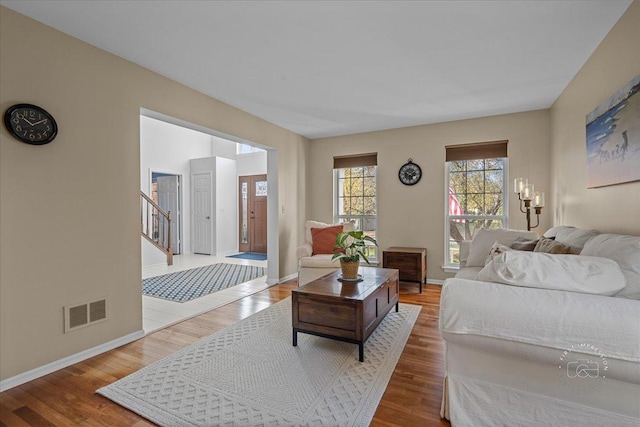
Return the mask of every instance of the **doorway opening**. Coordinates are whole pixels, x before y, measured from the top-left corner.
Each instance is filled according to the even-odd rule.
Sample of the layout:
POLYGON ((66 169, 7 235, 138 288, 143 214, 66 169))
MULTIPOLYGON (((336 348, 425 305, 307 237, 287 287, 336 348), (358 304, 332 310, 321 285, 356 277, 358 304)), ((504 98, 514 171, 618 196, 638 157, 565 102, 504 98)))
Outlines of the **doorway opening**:
POLYGON ((181 175, 150 170, 150 182, 151 186, 150 193, 152 200, 167 212, 171 213, 171 245, 174 256, 183 253, 182 248, 182 187, 181 183, 182 179, 181 175))
POLYGON ((267 253, 267 205, 268 183, 266 174, 243 176, 238 177, 239 183, 239 248, 240 252, 258 253, 267 253))
POLYGON ((162 203, 163 197, 178 204, 166 209, 180 213, 172 234, 180 239, 171 245, 180 255, 174 258, 174 265, 168 266, 147 244, 146 240, 142 240, 142 280, 219 263, 253 266, 266 268, 266 275, 243 284, 241 293, 232 288, 206 295, 184 303, 163 300, 144 294, 143 299, 143 328, 147 333, 194 316, 266 288, 279 282, 278 217, 278 182, 277 149, 258 144, 145 109, 140 109, 140 133, 141 189, 155 201, 162 203), (231 255, 242 251, 239 246, 239 177, 254 175, 264 175, 259 186, 267 194, 259 208, 270 213, 261 231, 263 244, 253 248, 267 254, 266 258, 244 258, 231 255), (210 220, 211 230, 204 230, 211 242, 211 255, 201 255, 208 251, 196 249, 198 241, 193 234, 199 223, 193 215, 199 213, 200 203, 210 208, 203 212, 204 218, 210 220), (194 184, 203 180, 209 183, 207 197, 199 197, 194 184), (201 179, 203 174, 208 174, 207 179, 201 179))

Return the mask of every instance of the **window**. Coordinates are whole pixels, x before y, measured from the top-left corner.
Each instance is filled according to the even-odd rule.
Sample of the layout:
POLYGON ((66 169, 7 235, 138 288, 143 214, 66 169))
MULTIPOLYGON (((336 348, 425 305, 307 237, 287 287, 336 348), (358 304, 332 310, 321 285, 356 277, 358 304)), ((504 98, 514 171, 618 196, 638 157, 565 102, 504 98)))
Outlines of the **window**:
POLYGON ((445 203, 446 207, 445 230, 445 267, 457 267, 459 263, 459 242, 463 240, 471 240, 477 230, 482 227, 493 228, 503 228, 507 226, 507 207, 508 173, 506 153, 507 140, 498 142, 471 144, 447 147, 445 203))
POLYGON ((237 154, 247 154, 265 151, 265 150, 245 144, 237 143, 237 154))
MULTIPOLYGON (((377 154, 369 154, 356 156, 334 158, 334 179, 335 183, 334 200, 334 222, 346 222, 354 220, 356 229, 364 231, 366 235, 376 238, 377 224, 377 193, 376 188, 377 154)), ((370 244, 367 249, 367 257, 372 262, 377 261, 377 248, 370 244)))

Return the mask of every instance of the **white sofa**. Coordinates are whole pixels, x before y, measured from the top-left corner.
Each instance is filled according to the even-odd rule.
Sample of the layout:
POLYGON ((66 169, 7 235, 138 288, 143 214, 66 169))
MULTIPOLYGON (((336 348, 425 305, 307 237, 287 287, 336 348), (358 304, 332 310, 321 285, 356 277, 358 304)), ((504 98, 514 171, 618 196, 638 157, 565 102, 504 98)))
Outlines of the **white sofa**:
POLYGON ((313 254, 313 242, 311 228, 321 228, 330 227, 336 225, 342 225, 345 232, 355 230, 355 221, 338 224, 331 224, 310 220, 305 221, 305 241, 302 245, 298 247, 296 253, 298 261, 298 286, 301 286, 329 273, 340 269, 340 262, 338 259, 332 260, 333 254, 313 254))
MULTIPOLYGON (((550 271, 539 271, 533 262, 529 271, 503 269, 507 279, 515 281, 543 277, 537 288, 476 280, 478 276, 485 278, 494 265, 484 268, 474 263, 468 264, 470 254, 477 261, 480 252, 474 243, 461 246, 461 269, 455 278, 446 280, 441 294, 440 331, 446 343, 446 370, 441 415, 450 420, 453 426, 639 426, 640 419, 640 237, 601 233, 570 227, 555 227, 544 234, 570 247, 572 253, 581 255, 570 259, 574 255, 530 255, 555 260, 585 261, 586 274, 575 282, 581 292, 558 290, 567 285, 564 279, 556 282, 557 289, 543 289, 548 283, 550 271), (616 275, 613 279, 602 277, 597 269, 589 270, 599 262, 609 265, 616 275), (608 288, 609 296, 597 294, 598 289, 583 289, 587 286, 608 288)), ((509 252, 494 259, 493 263, 506 262, 509 252)))

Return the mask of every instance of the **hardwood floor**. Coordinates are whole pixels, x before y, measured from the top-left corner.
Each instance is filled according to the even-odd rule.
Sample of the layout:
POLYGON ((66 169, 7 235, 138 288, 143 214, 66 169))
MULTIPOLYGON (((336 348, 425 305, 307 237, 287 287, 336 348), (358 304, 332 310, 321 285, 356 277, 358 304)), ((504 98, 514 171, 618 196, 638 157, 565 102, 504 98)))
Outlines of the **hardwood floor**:
MULTIPOLYGON (((0 394, 0 426, 102 426, 154 426, 151 422, 99 395, 95 394, 95 390, 125 376, 190 344, 291 295, 291 289, 295 287, 295 280, 270 288, 191 319, 156 332, 139 340, 4 392, 0 394)), ((416 284, 400 283, 400 302, 422 305, 422 310, 378 408, 371 426, 450 426, 448 422, 440 419, 439 414, 444 368, 444 343, 438 331, 440 285, 426 285, 422 294, 418 293, 416 284)))

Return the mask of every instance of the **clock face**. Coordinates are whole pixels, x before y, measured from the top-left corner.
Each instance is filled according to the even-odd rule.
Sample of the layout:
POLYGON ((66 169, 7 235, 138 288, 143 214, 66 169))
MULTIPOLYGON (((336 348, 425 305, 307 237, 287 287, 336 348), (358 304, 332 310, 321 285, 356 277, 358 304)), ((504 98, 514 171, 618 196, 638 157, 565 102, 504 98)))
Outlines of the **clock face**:
POLYGON ((43 145, 53 141, 57 134, 57 124, 51 115, 43 109, 37 106, 29 104, 17 104, 6 110, 4 117, 4 122, 7 129, 16 139, 34 145, 43 145))
POLYGON ((402 166, 399 171, 399 178, 402 183, 406 185, 414 185, 420 181, 422 173, 420 166, 414 163, 410 159, 410 161, 402 166))

